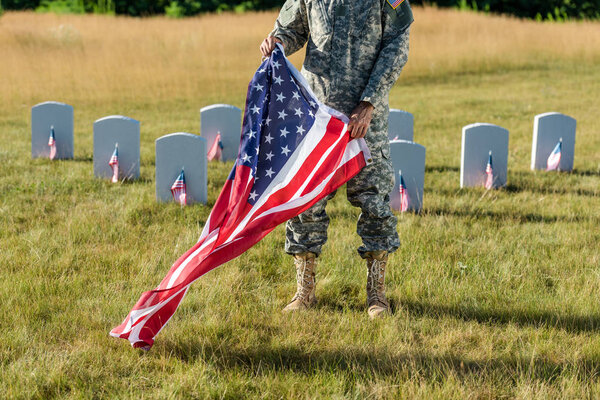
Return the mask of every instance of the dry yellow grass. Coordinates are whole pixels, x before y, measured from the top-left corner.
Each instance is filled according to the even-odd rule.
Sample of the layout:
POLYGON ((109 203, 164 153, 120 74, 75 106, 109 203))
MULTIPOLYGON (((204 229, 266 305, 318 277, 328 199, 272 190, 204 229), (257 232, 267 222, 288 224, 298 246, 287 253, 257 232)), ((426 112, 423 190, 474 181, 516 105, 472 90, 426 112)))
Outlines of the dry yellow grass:
MULTIPOLYGON (((238 15, 209 15, 183 20, 174 20, 162 17, 143 19, 101 16, 53 15, 8 12, 0 20, 0 75, 2 79, 1 99, 4 104, 34 104, 39 101, 54 98, 71 101, 110 102, 135 101, 154 104, 164 98, 193 99, 204 104, 229 98, 237 92, 240 104, 243 100, 243 89, 259 61, 258 44, 270 29, 276 16, 273 12, 238 15)), ((558 24, 524 21, 506 17, 493 17, 467 12, 429 8, 416 8, 411 43, 410 61, 403 78, 435 76, 465 71, 474 72, 502 67, 517 68, 535 63, 544 63, 554 59, 588 61, 600 60, 600 24, 587 22, 558 24)), ((297 64, 301 63, 302 55, 298 54, 292 60, 297 64)))

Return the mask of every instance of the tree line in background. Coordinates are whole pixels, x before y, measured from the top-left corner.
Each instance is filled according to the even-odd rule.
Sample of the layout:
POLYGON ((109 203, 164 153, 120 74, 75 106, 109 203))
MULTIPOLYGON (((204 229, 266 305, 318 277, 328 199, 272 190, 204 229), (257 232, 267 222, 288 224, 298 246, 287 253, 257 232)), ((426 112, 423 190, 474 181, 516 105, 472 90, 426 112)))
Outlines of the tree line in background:
MULTIPOLYGON (((9 10, 20 10, 33 9, 39 11, 47 11, 61 13, 94 13, 121 14, 135 16, 143 16, 161 14, 165 14, 172 17, 181 17, 194 15, 205 12, 264 10, 279 8, 285 0, 134 0, 130 1, 126 0, 0 0, 0 13, 3 8, 9 10)), ((495 13, 507 14, 530 19, 562 21, 573 19, 600 19, 600 0, 438 0, 433 2, 425 0, 412 0, 412 4, 424 4, 495 13)))

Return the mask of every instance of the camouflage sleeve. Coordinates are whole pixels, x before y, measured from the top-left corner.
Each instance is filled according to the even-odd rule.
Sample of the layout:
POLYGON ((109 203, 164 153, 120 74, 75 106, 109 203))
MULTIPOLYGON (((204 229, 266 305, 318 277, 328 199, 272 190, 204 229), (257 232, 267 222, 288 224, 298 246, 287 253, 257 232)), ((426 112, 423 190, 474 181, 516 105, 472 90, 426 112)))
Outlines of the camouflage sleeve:
POLYGON ((402 70, 408 59, 409 45, 409 27, 413 20, 411 11, 407 1, 404 2, 403 7, 398 7, 398 10, 391 9, 388 2, 384 0, 384 7, 388 7, 383 13, 383 31, 380 51, 377 59, 370 76, 369 81, 361 96, 361 101, 366 101, 376 106, 383 104, 386 100, 392 87, 399 77, 402 70))
POLYGON ((306 7, 304 0, 286 0, 275 23, 274 29, 269 36, 275 36, 283 42, 285 51, 288 56, 302 48, 308 39, 309 34, 308 21, 306 7))

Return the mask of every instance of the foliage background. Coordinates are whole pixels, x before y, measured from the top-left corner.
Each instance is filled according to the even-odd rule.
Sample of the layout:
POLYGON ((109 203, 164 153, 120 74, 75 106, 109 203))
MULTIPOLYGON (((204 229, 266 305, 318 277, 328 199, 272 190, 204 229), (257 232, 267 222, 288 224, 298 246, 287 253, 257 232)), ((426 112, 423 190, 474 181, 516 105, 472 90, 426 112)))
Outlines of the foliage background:
MULTIPOLYGON (((267 10, 277 8, 283 4, 285 0, 135 0, 131 1, 123 0, 1 0, 0 3, 5 9, 14 10, 35 9, 41 11, 48 11, 70 13, 82 13, 86 12, 123 14, 134 16, 141 16, 157 14, 166 14, 173 17, 190 16, 205 12, 233 10, 241 12, 251 10, 267 10)), ((600 19, 600 0, 496 0, 440 0, 436 1, 414 0, 410 3, 421 5, 436 5, 440 7, 453 7, 461 9, 470 9, 488 12, 507 14, 525 18, 545 19, 563 21, 569 19, 600 19)))

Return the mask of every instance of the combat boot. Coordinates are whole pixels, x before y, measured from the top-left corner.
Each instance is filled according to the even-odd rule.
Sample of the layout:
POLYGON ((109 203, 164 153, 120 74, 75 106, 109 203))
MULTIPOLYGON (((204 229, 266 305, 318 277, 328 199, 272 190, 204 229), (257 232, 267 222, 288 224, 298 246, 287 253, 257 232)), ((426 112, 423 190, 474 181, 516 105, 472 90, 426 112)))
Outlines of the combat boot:
POLYGON ((390 307, 385 295, 385 271, 388 260, 388 253, 385 251, 366 252, 366 261, 368 270, 367 283, 367 295, 368 313, 370 318, 373 319, 390 313, 390 307))
POLYGON ((282 311, 285 312, 304 310, 316 304, 317 300, 315 294, 316 279, 315 278, 316 254, 309 252, 294 255, 294 262, 296 270, 297 289, 296 293, 290 302, 282 311))

